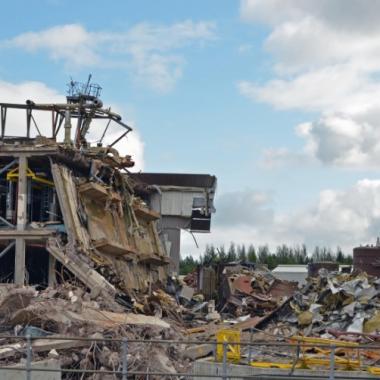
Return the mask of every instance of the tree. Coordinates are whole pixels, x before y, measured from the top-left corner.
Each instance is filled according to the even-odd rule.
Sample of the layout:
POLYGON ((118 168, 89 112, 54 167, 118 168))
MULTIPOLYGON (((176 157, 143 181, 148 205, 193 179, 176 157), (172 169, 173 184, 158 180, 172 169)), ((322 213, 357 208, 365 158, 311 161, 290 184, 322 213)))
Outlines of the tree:
POLYGON ((209 265, 215 263, 217 260, 218 255, 217 254, 215 249, 213 245, 210 246, 208 245, 207 244, 205 252, 203 256, 201 256, 201 263, 205 265, 209 265))
POLYGON ((227 254, 227 262, 233 262, 237 260, 237 256, 236 252, 235 245, 232 241, 231 243, 227 254))
POLYGON ((336 261, 341 264, 345 262, 345 258, 343 253, 340 247, 338 245, 336 253, 336 261))
POLYGON ((181 260, 180 261, 180 266, 179 270, 181 275, 185 275, 194 271, 196 268, 198 264, 198 261, 196 260, 191 256, 188 256, 181 260))
POLYGON ((258 251, 258 262, 261 264, 268 264, 269 255, 270 255, 269 249, 267 245, 263 246, 259 246, 258 251))
POLYGON ((250 245, 248 249, 248 255, 247 253, 248 261, 255 263, 257 262, 257 260, 256 251, 253 245, 250 245))
POLYGON ((217 259, 217 263, 226 263, 227 261, 227 255, 224 246, 220 246, 222 247, 217 248, 217 252, 218 254, 217 259))
POLYGON ((247 262, 247 255, 245 246, 244 244, 240 246, 238 246, 237 251, 239 261, 247 262))

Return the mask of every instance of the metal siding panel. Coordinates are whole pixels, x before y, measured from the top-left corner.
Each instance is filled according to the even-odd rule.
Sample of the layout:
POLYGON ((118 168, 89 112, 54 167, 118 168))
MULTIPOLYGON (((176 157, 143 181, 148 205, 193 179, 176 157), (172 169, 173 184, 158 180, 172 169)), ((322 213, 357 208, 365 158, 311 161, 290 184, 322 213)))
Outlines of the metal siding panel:
POLYGON ((191 217, 192 213, 193 200, 194 196, 199 196, 199 193, 187 192, 173 191, 168 192, 162 192, 162 200, 161 211, 162 215, 167 215, 187 217, 191 217))

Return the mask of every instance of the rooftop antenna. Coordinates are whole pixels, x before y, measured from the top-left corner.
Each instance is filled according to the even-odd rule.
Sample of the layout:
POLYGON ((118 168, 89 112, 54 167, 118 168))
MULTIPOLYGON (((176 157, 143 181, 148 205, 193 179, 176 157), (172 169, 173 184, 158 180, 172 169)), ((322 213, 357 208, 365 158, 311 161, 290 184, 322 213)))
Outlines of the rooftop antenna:
MULTIPOLYGON (((97 111, 95 111, 103 106, 102 102, 99 98, 102 89, 99 84, 91 83, 92 74, 89 74, 87 81, 85 83, 74 81, 72 78, 68 84, 68 88, 67 103, 78 105, 78 111, 76 111, 77 119, 77 124, 75 134, 74 143, 75 147, 79 148, 87 145, 86 136, 93 118, 97 111)), ((65 143, 69 145, 71 144, 71 111, 67 110, 65 114, 65 143)))
POLYGON ((90 83, 92 76, 92 74, 89 74, 87 83, 86 84, 84 91, 84 93, 87 93, 90 83))
POLYGON ((89 74, 88 79, 86 83, 75 81, 71 78, 70 83, 68 83, 68 90, 67 103, 83 103, 92 102, 96 104, 101 101, 99 98, 102 90, 101 86, 95 83, 91 83, 92 75, 93 74, 89 74))

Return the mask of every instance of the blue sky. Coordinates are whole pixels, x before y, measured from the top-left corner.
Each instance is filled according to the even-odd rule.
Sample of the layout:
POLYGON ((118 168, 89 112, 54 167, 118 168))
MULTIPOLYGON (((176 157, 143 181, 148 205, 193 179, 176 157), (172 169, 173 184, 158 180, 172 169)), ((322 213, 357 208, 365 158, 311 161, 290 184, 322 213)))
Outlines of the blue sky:
POLYGON ((58 98, 64 95, 68 79, 85 80, 90 72, 103 89, 102 100, 118 109, 136 130, 135 137, 122 151, 136 152, 137 166, 147 171, 211 173, 218 177, 217 212, 212 234, 198 236, 201 249, 196 249, 187 235, 183 234, 183 253, 198 255, 207 243, 226 244, 233 240, 244 243, 276 245, 280 243, 336 246, 340 245, 348 251, 357 244, 371 242, 378 235, 380 196, 377 165, 380 149, 375 142, 379 136, 377 118, 380 114, 375 100, 380 88, 378 81, 380 34, 376 1, 338 0, 311 3, 294 0, 190 1, 103 1, 79 2, 59 0, 33 1, 14 1, 3 4, 3 16, 0 31, 0 101, 23 101, 28 98, 45 100, 48 95, 58 98), (357 13, 366 21, 367 29, 354 23, 357 13))

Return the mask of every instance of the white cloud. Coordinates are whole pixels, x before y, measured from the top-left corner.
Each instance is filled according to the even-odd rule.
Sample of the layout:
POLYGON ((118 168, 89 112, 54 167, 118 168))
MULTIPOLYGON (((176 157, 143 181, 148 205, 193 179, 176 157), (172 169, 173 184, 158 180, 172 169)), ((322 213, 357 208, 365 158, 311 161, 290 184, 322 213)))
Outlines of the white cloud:
POLYGON ((89 31, 79 24, 72 24, 56 26, 45 30, 24 33, 1 43, 3 47, 20 48, 28 52, 46 51, 51 59, 64 62, 67 67, 120 67, 128 69, 133 79, 146 84, 161 92, 165 92, 171 90, 182 75, 184 65, 186 61, 180 50, 191 44, 204 42, 215 38, 215 25, 211 22, 194 22, 190 20, 170 25, 156 25, 148 23, 140 23, 125 31, 116 32, 102 31, 89 31))
POLYGON ((10 47, 16 47, 21 48, 29 52, 35 52, 41 50, 46 50, 51 58, 55 60, 64 60, 66 64, 75 65, 93 66, 99 64, 101 59, 95 51, 96 35, 88 32, 80 25, 76 24, 68 24, 70 25, 57 26, 37 32, 27 32, 19 35, 7 41, 6 45, 10 47))
MULTIPOLYGON (((0 80, 0 102, 7 103, 18 103, 25 104, 25 100, 31 100, 37 103, 61 103, 66 102, 65 96, 54 89, 41 82, 33 82, 33 81, 18 83, 12 83, 0 80)), ((115 147, 119 150, 121 154, 127 154, 132 156, 136 163, 134 170, 142 170, 144 165, 144 144, 138 131, 134 130, 128 134, 128 138, 121 141, 115 147)), ((25 112, 21 110, 13 110, 9 109, 7 114, 6 135, 11 136, 25 136, 26 132, 25 112)), ((34 111, 33 113, 41 134, 47 136, 51 136, 51 114, 46 112, 38 111, 34 111)), ((109 143, 120 135, 120 129, 112 127, 109 134, 105 137, 105 143, 109 143)), ((32 126, 31 134, 33 136, 37 135, 37 130, 32 126)), ((90 139, 98 140, 100 136, 91 135, 90 139)), ((123 115, 122 110, 112 107, 123 115)))
POLYGON ((241 17, 246 21, 260 22, 266 24, 274 26, 280 23, 288 21, 294 22, 307 16, 323 19, 326 24, 335 29, 348 31, 352 33, 370 33, 375 32, 380 29, 378 21, 380 9, 380 3, 376 0, 367 0, 364 7, 362 0, 333 0, 306 1, 298 0, 242 0, 240 8, 241 17), (366 21, 359 23, 358 20, 366 21))
POLYGON ((301 239, 311 245, 321 244, 329 246, 338 244, 349 249, 359 244, 372 243, 380 233, 380 181, 364 179, 359 181, 352 187, 346 191, 326 190, 321 192, 317 203, 312 207, 300 210, 291 215, 280 216, 276 222, 279 231, 285 236, 294 241, 301 241, 301 239))
POLYGON ((339 245, 349 254, 353 247, 363 244, 373 243, 380 234, 380 180, 373 180, 365 179, 359 181, 352 187, 344 191, 332 190, 325 190, 320 193, 317 201, 313 204, 285 214, 273 212, 272 195, 254 191, 248 191, 231 193, 220 196, 216 203, 217 213, 212 228, 211 234, 198 234, 197 239, 201 248, 196 249, 192 240, 186 233, 182 234, 182 253, 197 255, 202 254, 207 243, 211 242, 215 245, 229 245, 232 241, 238 244, 252 244, 256 246, 266 244, 273 248, 281 244, 295 245, 304 243, 311 248, 317 245, 333 247, 339 245), (254 201, 258 193, 262 195, 259 201, 254 201), (230 208, 231 203, 235 205, 234 209, 230 208), (235 218, 241 213, 242 218, 235 218))
POLYGON ((242 19, 248 22, 258 22, 266 24, 271 30, 264 44, 265 49, 274 57, 274 70, 275 78, 260 84, 245 80, 238 83, 239 92, 250 99, 267 103, 278 109, 294 109, 321 113, 319 119, 313 122, 307 122, 310 132, 300 135, 306 139, 304 151, 325 164, 329 164, 348 167, 376 167, 379 157, 377 145, 373 138, 378 138, 379 123, 380 107, 378 101, 380 94, 380 1, 372 0, 364 2, 357 0, 346 1, 342 0, 331 1, 327 0, 313 1, 283 0, 242 0, 240 9, 242 19))

